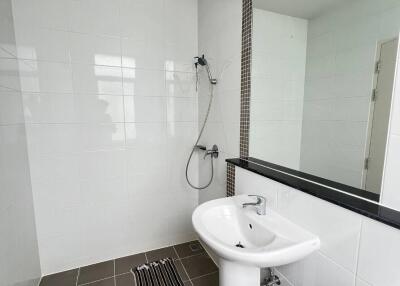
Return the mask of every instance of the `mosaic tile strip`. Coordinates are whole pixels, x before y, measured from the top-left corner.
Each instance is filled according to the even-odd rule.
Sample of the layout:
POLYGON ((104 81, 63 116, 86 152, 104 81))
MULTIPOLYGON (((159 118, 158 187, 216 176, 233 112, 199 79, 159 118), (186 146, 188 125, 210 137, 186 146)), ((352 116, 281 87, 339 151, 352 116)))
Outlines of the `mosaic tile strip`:
POLYGON ((233 164, 229 163, 227 163, 227 197, 234 196, 235 194, 235 167, 233 164))
POLYGON ((248 157, 249 153, 249 139, 250 117, 250 103, 251 81, 251 66, 252 44, 252 25, 253 17, 252 0, 243 0, 242 13, 242 45, 241 68, 241 92, 240 125, 240 158, 248 157))
MULTIPOLYGON (((249 139, 250 117, 250 103, 251 81, 251 66, 252 44, 252 31, 253 11, 252 7, 253 5, 252 0, 243 0, 242 5, 242 44, 241 67, 241 86, 240 109, 240 153, 239 151, 240 158, 247 158, 249 154, 249 139)), ((233 164, 227 163, 227 196, 235 196, 235 167, 233 164)))

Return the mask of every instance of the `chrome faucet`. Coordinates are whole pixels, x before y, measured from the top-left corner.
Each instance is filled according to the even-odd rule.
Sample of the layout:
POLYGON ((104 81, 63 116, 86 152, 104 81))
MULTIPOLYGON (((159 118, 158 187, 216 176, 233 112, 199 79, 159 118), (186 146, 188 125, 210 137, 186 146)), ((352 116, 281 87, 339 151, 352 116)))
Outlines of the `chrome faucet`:
POLYGON ((243 202, 242 207, 245 208, 249 206, 254 206, 256 209, 258 215, 265 215, 266 213, 266 198, 262 196, 254 195, 249 195, 249 197, 255 197, 257 198, 257 202, 253 203, 244 203, 243 202))

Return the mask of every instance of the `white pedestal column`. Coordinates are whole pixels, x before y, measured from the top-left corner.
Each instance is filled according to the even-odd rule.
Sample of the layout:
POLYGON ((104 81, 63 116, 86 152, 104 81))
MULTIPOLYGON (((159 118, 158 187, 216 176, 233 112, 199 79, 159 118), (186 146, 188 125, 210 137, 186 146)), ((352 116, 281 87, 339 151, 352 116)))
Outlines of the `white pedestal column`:
POLYGON ((260 268, 257 267, 240 264, 233 262, 220 258, 219 261, 219 286, 260 286, 260 268))

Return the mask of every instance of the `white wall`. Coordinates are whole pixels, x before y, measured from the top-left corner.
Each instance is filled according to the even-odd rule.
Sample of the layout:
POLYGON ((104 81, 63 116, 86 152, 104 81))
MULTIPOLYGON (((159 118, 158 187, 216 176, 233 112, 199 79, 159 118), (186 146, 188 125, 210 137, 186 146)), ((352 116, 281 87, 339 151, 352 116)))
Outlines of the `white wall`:
MULTIPOLYGON (((200 143, 209 147, 215 144, 219 145, 220 157, 214 161, 215 173, 214 180, 211 186, 205 190, 200 191, 199 199, 200 203, 212 199, 226 196, 226 165, 225 158, 239 157, 240 105, 240 80, 241 58, 241 34, 242 0, 200 0, 198 13, 199 55, 204 54, 208 60, 215 78, 217 78, 218 83, 215 87, 215 94, 212 108, 208 123, 200 143)), ((201 83, 199 93, 199 125, 203 123, 209 100, 209 86, 204 71, 201 75, 201 83)), ((200 184, 204 184, 209 180, 210 172, 209 159, 205 160, 199 159, 200 184)))
POLYGON ((236 194, 258 194, 266 197, 269 207, 298 225, 319 236, 321 243, 320 250, 301 261, 278 268, 278 274, 283 280, 282 286, 375 286, 400 285, 400 274, 398 270, 398 259, 400 255, 400 231, 378 222, 302 192, 240 168, 236 168, 236 194))
POLYGON ((309 21, 306 77, 301 157, 301 171, 310 173, 356 187, 361 188, 364 169, 364 160, 366 156, 365 145, 367 133, 367 127, 374 74, 374 64, 376 56, 376 49, 378 41, 397 37, 399 30, 400 2, 391 0, 375 1, 368 0, 347 2, 329 12, 309 21))
MULTIPOLYGON (((123 0, 119 1, 97 0, 13 0, 18 57, 20 61, 24 109, 27 129, 29 154, 42 272, 46 274, 188 240, 194 237, 191 222, 191 214, 198 201, 198 194, 188 188, 184 178, 184 170, 186 159, 197 133, 197 102, 191 58, 197 54, 197 0, 123 0)), ((194 163, 191 176, 197 181, 197 167, 194 163)))
POLYGON ((1 285, 9 286, 14 285, 36 286, 41 274, 34 216, 32 191, 31 187, 26 137, 23 112, 22 97, 20 90, 18 64, 16 57, 15 41, 11 0, 0 1, 0 269, 1 285))
POLYGON ((302 125, 307 39, 307 20, 279 14, 259 9, 253 9, 253 18, 251 88, 250 118, 251 122, 249 146, 249 152, 250 156, 295 169, 300 169, 300 156, 302 125))

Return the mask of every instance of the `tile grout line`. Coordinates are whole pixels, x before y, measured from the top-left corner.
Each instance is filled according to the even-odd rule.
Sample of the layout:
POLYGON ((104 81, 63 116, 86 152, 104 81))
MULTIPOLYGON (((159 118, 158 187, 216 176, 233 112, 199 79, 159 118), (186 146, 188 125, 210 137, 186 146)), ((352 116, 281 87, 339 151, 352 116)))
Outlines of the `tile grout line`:
POLYGON ((193 285, 191 281, 191 279, 184 265, 183 264, 177 251, 175 248, 175 246, 172 246, 178 258, 177 261, 179 261, 180 265, 181 264, 184 271, 188 278, 188 281, 193 285))
POLYGON ((206 254, 208 255, 206 251, 204 251, 201 253, 195 254, 180 258, 176 259, 178 260, 182 260, 185 259, 190 258, 201 255, 206 254))
POLYGON ((116 261, 114 258, 113 262, 114 274, 114 280, 113 278, 114 282, 114 286, 116 286, 116 261))
POLYGON ((78 286, 90 285, 91 284, 102 281, 112 278, 114 278, 114 276, 109 276, 107 277, 106 277, 96 280, 88 282, 82 284, 78 284, 78 286))
POLYGON ((78 285, 79 278, 81 269, 81 267, 79 267, 78 270, 76 278, 76 286, 78 285))
POLYGON ((197 279, 207 276, 220 272, 218 270, 213 272, 212 272, 198 276, 191 279, 191 281, 197 279))

